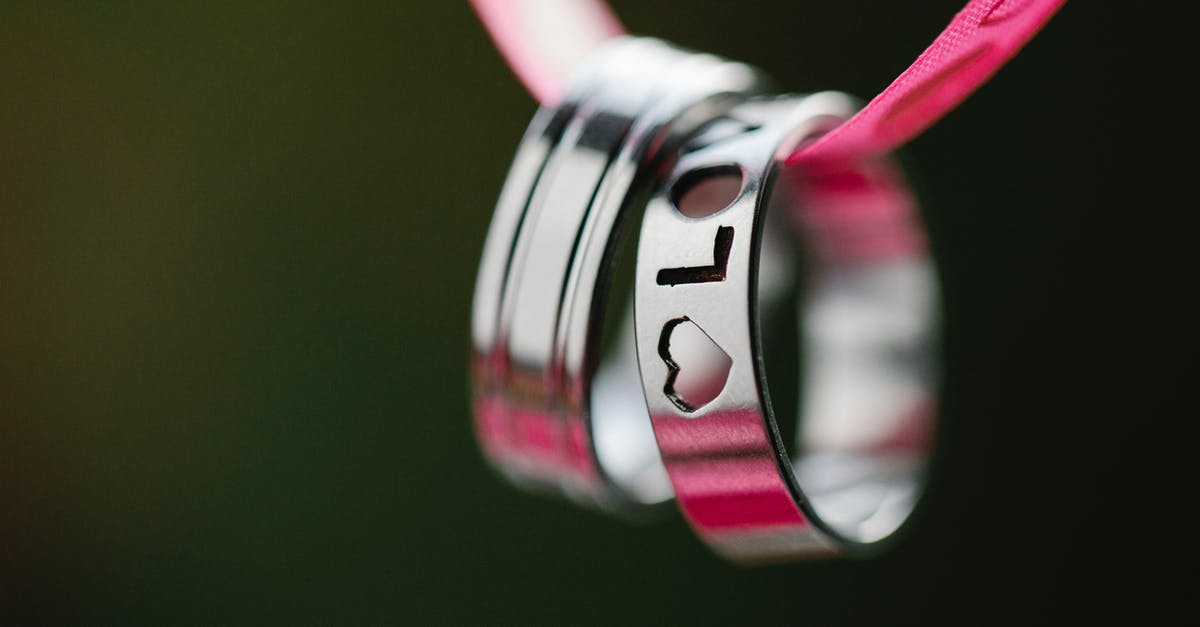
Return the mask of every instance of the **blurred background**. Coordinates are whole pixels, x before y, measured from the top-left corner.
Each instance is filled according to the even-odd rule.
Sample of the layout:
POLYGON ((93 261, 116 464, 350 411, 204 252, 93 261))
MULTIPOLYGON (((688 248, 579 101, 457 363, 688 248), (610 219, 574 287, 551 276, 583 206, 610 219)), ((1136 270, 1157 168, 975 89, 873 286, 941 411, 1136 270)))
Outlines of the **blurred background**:
MULTIPOLYGON (((1108 72, 1136 44, 1119 37, 1124 15, 1093 3, 1071 3, 994 81, 910 146, 944 283, 947 314, 942 445, 928 497, 904 541, 875 560, 736 568, 709 554, 678 517, 636 526, 511 489, 486 468, 472 438, 466 377, 468 311, 478 254, 508 161, 534 108, 464 2, 5 2, 0 12, 0 625, 263 624, 867 624, 1069 620, 1097 607, 1163 608, 1174 590, 1139 555, 1169 553, 1178 542, 1138 528, 1138 496, 1176 471, 1159 446, 1178 435, 1183 416, 1173 408, 1195 373, 1162 365, 1172 339, 1155 321, 1171 304, 1186 253, 1168 212, 1151 214, 1130 195, 1119 142, 1131 132, 1108 72), (1154 598, 1128 594, 1137 580, 1155 580, 1154 598)), ((833 88, 874 95, 913 59, 961 6, 961 0, 707 3, 614 1, 629 30, 755 63, 790 90, 833 88)))

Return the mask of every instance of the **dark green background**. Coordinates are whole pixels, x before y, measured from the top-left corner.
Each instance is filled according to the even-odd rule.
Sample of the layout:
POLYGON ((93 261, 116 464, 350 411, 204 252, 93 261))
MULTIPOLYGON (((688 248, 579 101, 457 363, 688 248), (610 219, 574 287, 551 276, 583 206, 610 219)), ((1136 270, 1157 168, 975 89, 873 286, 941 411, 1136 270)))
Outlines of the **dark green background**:
MULTIPOLYGON (((1133 45, 1115 36, 1124 17, 1083 1, 1067 7, 1018 58, 963 107, 911 145, 945 282, 947 317, 943 447, 927 502, 906 539, 878 560, 739 569, 713 558, 679 519, 634 526, 511 489, 486 469, 472 439, 466 395, 466 331, 476 260, 508 159, 534 108, 464 3, 371 2, 37 2, 0 9, 0 624, 849 624, 979 622, 1073 617, 1128 597, 1126 583, 1156 571, 1113 564, 1151 541, 1128 529, 1125 497, 1169 471, 1153 451, 1175 428, 1166 407, 1183 378, 1168 371, 1142 379, 1163 345, 1145 340, 1145 319, 1164 306, 1183 253, 1129 219, 1141 206, 1117 198, 1127 183, 1117 141, 1130 130, 1108 94, 1109 67, 1133 45)), ((933 38, 961 2, 672 2, 617 2, 629 28, 764 66, 788 90, 838 88, 865 95, 877 92, 933 38)))

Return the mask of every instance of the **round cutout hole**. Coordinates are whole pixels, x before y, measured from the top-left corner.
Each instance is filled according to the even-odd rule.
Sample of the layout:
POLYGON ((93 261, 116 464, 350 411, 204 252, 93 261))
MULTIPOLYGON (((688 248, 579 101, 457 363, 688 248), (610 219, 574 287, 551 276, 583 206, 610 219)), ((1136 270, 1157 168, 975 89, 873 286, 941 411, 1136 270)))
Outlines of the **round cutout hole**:
POLYGON ((718 213, 732 204, 740 194, 742 186, 742 173, 740 167, 728 165, 701 169, 685 174, 675 186, 672 196, 673 203, 679 213, 690 218, 702 218, 718 213))

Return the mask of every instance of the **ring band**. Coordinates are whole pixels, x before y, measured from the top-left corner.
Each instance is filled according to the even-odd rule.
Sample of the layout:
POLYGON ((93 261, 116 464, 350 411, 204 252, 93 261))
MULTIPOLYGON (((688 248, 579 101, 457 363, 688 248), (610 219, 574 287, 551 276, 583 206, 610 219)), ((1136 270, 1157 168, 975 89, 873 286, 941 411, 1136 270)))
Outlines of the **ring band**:
POLYGON ((684 150, 668 179, 649 202, 642 227, 635 280, 637 344, 643 387, 656 437, 679 504, 696 531, 718 552, 740 562, 863 551, 891 535, 913 510, 932 436, 937 285, 913 201, 893 164, 881 158, 800 169, 784 169, 788 154, 855 113, 854 103, 838 93, 805 96, 758 99, 741 104, 684 150), (783 440, 768 388, 761 318, 795 265, 780 256, 780 243, 798 241, 805 257, 800 332, 804 348, 803 407, 795 461, 783 440))
POLYGON ((690 130, 735 105, 760 80, 749 67, 676 49, 654 39, 622 38, 609 43, 575 77, 562 104, 539 111, 522 142, 499 201, 480 264, 473 314, 473 382, 477 432, 489 459, 517 484, 540 490, 549 489, 617 511, 656 505, 672 495, 640 400, 632 333, 624 343, 629 349, 600 366, 600 337, 612 260, 617 250, 624 218, 653 182, 655 174, 690 130), (593 394, 593 384, 598 378, 601 394, 593 394))

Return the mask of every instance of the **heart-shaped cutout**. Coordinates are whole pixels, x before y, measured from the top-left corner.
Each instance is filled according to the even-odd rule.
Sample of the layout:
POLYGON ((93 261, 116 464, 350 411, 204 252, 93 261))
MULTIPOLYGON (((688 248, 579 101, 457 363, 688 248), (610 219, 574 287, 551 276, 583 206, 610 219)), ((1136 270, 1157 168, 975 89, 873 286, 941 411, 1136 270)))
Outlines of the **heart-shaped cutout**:
POLYGON ((683 412, 692 413, 706 405, 717 397, 725 387, 733 360, 711 337, 688 317, 669 320, 664 326, 659 340, 659 353, 668 368, 668 375, 663 393, 683 412))

